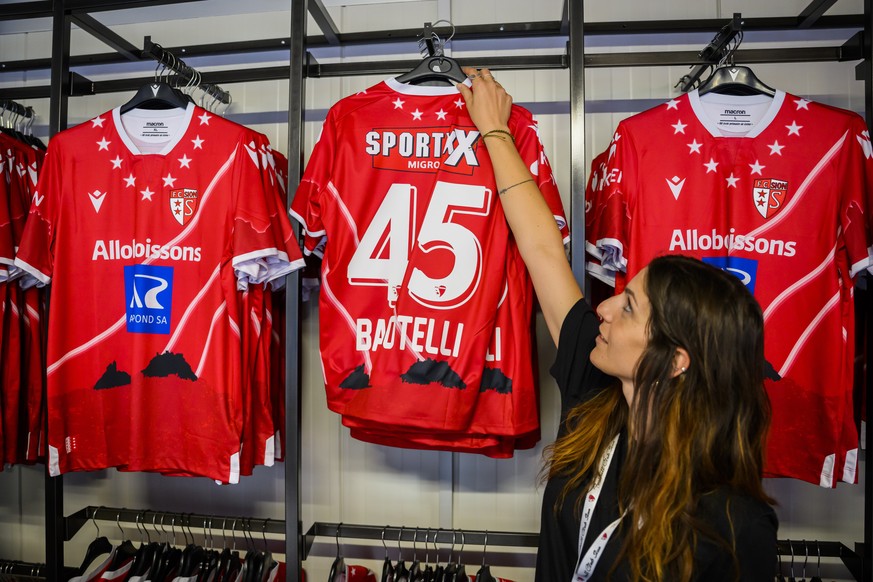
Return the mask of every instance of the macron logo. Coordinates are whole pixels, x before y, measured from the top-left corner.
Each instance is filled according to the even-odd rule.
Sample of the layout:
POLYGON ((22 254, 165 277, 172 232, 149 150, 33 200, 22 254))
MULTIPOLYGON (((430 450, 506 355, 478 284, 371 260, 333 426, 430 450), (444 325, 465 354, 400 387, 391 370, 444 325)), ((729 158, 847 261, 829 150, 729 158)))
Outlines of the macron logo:
POLYGON ((158 84, 154 84, 150 86, 151 91, 152 89, 153 95, 156 99, 160 89, 160 85, 158 84))
POLYGON ((33 195, 32 200, 33 204, 38 207, 44 199, 44 195, 40 195, 36 190, 33 195))
POLYGON ((729 69, 729 73, 733 81, 736 82, 739 72, 739 70, 734 68, 735 69, 729 69))
POLYGON ((89 197, 94 208, 95 212, 99 212, 103 202, 104 202, 106 193, 102 193, 98 190, 96 190, 92 193, 89 193, 89 197))
POLYGON ((676 199, 677 201, 686 180, 685 178, 680 180, 678 176, 675 176, 671 179, 665 179, 675 199, 676 199))

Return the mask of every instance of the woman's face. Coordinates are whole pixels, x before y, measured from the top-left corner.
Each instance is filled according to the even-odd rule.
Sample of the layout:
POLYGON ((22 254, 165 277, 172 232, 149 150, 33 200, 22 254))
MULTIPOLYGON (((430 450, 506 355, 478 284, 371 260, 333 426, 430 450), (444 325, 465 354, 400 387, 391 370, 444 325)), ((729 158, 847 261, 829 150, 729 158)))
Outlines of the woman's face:
POLYGON ((600 304, 596 310, 601 319, 600 332, 590 356, 591 362, 603 372, 616 377, 622 382, 624 395, 630 406, 634 393, 633 380, 637 365, 648 342, 647 328, 650 314, 650 303, 645 291, 645 281, 647 269, 642 269, 628 284, 622 294, 614 296, 600 304))

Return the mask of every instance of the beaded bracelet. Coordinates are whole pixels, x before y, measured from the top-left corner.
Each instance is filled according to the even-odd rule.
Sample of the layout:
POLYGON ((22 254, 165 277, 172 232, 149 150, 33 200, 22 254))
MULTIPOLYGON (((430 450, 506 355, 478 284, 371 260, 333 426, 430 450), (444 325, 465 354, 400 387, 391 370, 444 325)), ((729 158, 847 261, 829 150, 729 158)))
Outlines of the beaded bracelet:
POLYGON ((524 184, 528 182, 534 182, 534 178, 530 178, 528 179, 527 179, 509 186, 498 191, 498 195, 502 195, 509 190, 516 187, 517 186, 524 184))
POLYGON ((508 131, 499 129, 495 129, 487 132, 481 137, 486 138, 490 136, 497 137, 505 142, 507 140, 499 134, 503 134, 509 137, 509 138, 514 144, 515 142, 514 136, 508 131), (499 135, 493 135, 497 134, 499 135))

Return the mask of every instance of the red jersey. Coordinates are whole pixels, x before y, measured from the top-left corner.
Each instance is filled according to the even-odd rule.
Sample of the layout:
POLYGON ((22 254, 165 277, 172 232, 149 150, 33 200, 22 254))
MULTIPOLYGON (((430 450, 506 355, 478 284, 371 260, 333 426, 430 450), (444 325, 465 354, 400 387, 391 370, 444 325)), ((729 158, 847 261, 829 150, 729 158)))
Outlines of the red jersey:
POLYGON ((49 474, 109 467, 201 475, 227 483, 238 480, 241 432, 240 289, 280 278, 303 263, 283 213, 277 213, 276 192, 265 175, 267 145, 263 136, 190 104, 185 110, 159 111, 133 110, 121 117, 118 108, 61 133, 51 141, 15 264, 39 285, 52 284, 47 359, 49 474))
MULTIPOLYGON (((305 226, 306 252, 314 252, 325 235, 320 303, 320 346, 329 408, 344 415, 344 423, 366 425, 376 422, 450 432, 465 431, 471 426, 481 390, 499 384, 506 404, 514 391, 535 390, 522 379, 512 384, 515 369, 499 369, 500 374, 485 371, 496 351, 520 365, 530 367, 530 302, 512 301, 513 330, 521 330, 511 339, 494 333, 498 311, 508 286, 528 286, 526 271, 520 280, 507 278, 507 262, 521 260, 510 250, 514 246, 498 200, 489 156, 457 90, 452 87, 412 86, 389 79, 332 106, 291 207, 291 214, 305 226)), ((537 181, 566 238, 568 234, 559 196, 530 112, 514 106, 509 123, 520 153, 537 181)), ((501 435, 527 432, 512 426, 513 411, 487 423, 501 435)))
POLYGON ((689 254, 740 276, 763 308, 765 323, 766 386, 773 406, 773 421, 766 454, 767 476, 795 477, 828 487, 850 474, 841 465, 855 456, 859 435, 845 424, 851 416, 853 333, 852 276, 870 265, 868 215, 873 151, 865 124, 858 115, 777 91, 775 97, 708 94, 702 97, 695 91, 619 123, 608 152, 603 187, 586 202, 587 244, 597 260, 593 266, 615 272, 616 292, 655 256, 666 253, 689 254))

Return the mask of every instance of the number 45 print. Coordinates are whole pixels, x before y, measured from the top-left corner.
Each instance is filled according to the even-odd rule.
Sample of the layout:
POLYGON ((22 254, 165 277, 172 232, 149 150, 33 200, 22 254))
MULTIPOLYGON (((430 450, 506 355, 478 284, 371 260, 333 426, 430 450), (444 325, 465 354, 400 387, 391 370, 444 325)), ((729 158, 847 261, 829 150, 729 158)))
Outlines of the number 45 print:
POLYGON ((388 303, 393 306, 398 297, 398 290, 404 282, 408 268, 412 266, 407 285, 410 296, 421 305, 436 309, 453 309, 467 302, 475 293, 481 279, 483 255, 482 245, 475 231, 454 221, 462 215, 480 216, 481 232, 486 232, 492 196, 491 191, 483 186, 436 182, 420 228, 416 224, 417 189, 409 184, 392 184, 361 239, 358 247, 349 263, 347 274, 350 285, 386 286, 388 303), (447 261, 445 253, 449 253, 453 259, 447 261))

